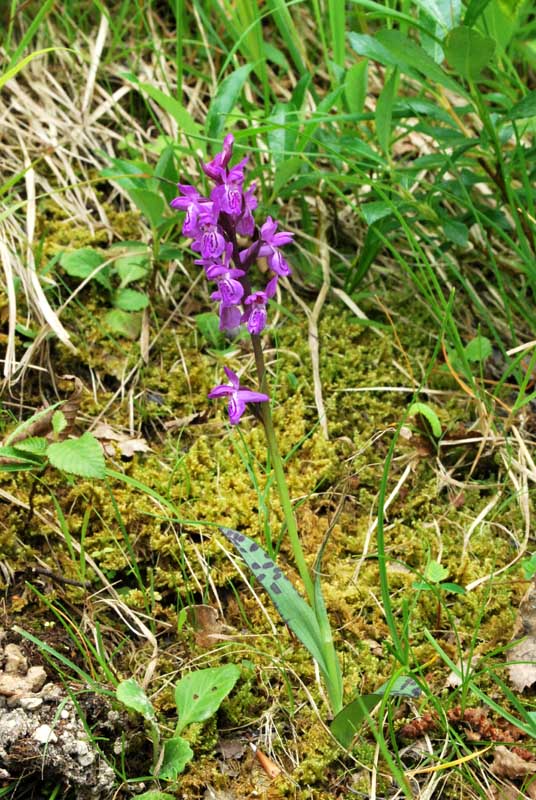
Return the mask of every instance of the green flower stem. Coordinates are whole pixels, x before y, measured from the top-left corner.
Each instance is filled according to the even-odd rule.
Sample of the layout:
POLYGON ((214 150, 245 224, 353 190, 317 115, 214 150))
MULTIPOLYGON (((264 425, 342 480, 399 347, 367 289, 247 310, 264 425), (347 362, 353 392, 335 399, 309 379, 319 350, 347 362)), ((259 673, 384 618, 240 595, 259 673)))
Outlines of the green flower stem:
MULTIPOLYGON (((261 403, 260 410, 275 478, 296 565, 304 585, 308 601, 316 616, 320 631, 329 674, 325 675, 327 691, 332 711, 335 715, 342 709, 343 701, 342 677, 338 658, 333 641, 331 628, 320 590, 316 591, 312 575, 307 565, 301 544, 285 476, 284 468, 276 437, 269 403, 261 403)), ((266 375, 266 371, 260 336, 252 335, 252 340, 260 391, 269 395, 266 375)))
MULTIPOLYGON (((269 403, 260 403, 260 411, 265 431, 279 496, 296 565, 305 588, 307 597, 312 608, 315 609, 315 597, 314 584, 304 554, 300 541, 296 522, 285 477, 283 463, 277 442, 269 403)), ((267 387, 266 371, 260 336, 251 334, 257 372, 259 381, 260 391, 268 394, 267 387)))

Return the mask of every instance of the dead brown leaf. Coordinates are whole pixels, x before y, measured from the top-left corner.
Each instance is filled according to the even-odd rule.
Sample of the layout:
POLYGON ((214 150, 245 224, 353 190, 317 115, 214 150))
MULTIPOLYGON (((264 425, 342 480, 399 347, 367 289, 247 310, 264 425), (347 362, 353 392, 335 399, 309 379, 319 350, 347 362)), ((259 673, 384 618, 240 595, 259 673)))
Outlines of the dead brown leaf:
POLYGON ((187 612, 188 620, 194 629, 196 642, 199 647, 210 648, 218 641, 230 639, 234 637, 229 633, 233 630, 223 621, 217 608, 208 605, 201 604, 188 607, 187 612))
POLYGON ((526 662, 524 663, 511 663, 508 667, 508 673, 511 682, 517 690, 521 692, 525 689, 532 686, 536 683, 536 638, 533 636, 529 636, 524 639, 516 643, 508 652, 507 657, 509 662, 526 662))
POLYGON ((529 775, 536 773, 536 762, 531 761, 527 761, 503 745, 500 745, 495 748, 494 755, 494 760, 491 766, 491 771, 498 777, 513 779, 523 778, 529 775))
POLYGON ((150 451, 150 447, 144 438, 133 438, 126 434, 116 431, 109 425, 105 423, 99 423, 93 431, 93 435, 100 441, 103 447, 105 454, 111 457, 119 455, 129 459, 133 457, 135 453, 150 451))

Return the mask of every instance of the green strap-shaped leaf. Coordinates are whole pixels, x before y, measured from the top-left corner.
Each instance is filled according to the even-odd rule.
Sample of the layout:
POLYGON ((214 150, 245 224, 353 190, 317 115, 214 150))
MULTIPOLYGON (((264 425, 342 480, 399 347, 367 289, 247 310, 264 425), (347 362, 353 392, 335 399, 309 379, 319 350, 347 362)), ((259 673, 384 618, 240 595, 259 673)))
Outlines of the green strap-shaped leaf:
POLYGON ((330 726, 331 732, 343 747, 348 748, 363 722, 374 708, 382 699, 386 692, 391 696, 418 698, 421 693, 421 689, 414 679, 408 676, 400 676, 392 682, 385 683, 372 694, 361 695, 357 697, 343 708, 335 717, 330 726))
POLYGON ((278 566, 258 544, 244 534, 229 528, 220 527, 220 531, 232 543, 254 575, 269 595, 282 619, 295 634, 317 663, 324 676, 329 680, 329 671, 324 652, 322 635, 314 613, 311 608, 286 577, 278 566))

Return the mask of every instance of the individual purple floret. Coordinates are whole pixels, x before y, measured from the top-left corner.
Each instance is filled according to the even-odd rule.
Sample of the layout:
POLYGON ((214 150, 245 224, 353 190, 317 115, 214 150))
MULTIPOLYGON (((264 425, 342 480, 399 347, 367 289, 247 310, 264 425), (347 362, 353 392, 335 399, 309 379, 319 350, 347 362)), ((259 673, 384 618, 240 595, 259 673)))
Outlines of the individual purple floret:
POLYGON ((244 302, 247 307, 242 317, 242 322, 246 322, 249 333, 253 335, 259 335, 266 326, 267 316, 266 304, 275 294, 278 280, 277 275, 268 282, 265 291, 258 291, 251 294, 246 298, 244 302))
POLYGON ((218 385, 208 393, 208 398, 217 398, 225 396, 229 396, 228 411, 231 425, 236 425, 239 421, 246 408, 247 402, 252 402, 256 403, 269 401, 269 397, 265 393, 256 392, 241 388, 238 376, 229 367, 224 367, 225 372, 231 383, 229 384, 218 385))
POLYGON ((293 241, 293 234, 288 232, 276 232, 278 222, 274 220, 269 216, 261 228, 260 233, 261 245, 258 253, 259 257, 266 257, 268 265, 278 276, 286 276, 292 273, 286 260, 278 248, 293 241))
POLYGON ((226 243, 222 230, 218 224, 219 210, 214 204, 209 203, 199 211, 196 228, 197 230, 196 237, 192 243, 192 249, 201 253, 202 258, 206 260, 216 259, 225 251, 226 243))
POLYGON ((228 134, 224 139, 222 152, 217 154, 213 160, 205 164, 202 164, 202 168, 204 172, 208 177, 217 182, 219 181, 221 174, 221 170, 227 166, 231 159, 234 142, 234 137, 232 134, 228 134))
POLYGON ((178 184, 179 189, 183 195, 173 199, 170 204, 172 208, 187 212, 182 229, 183 236, 195 236, 198 232, 197 225, 199 216, 202 211, 207 209, 207 205, 211 205, 207 199, 200 196, 198 192, 194 187, 183 184, 178 184))
POLYGON ((220 173, 220 182, 211 192, 210 198, 214 205, 224 212, 232 216, 238 217, 242 213, 243 207, 243 184, 245 179, 244 172, 244 167, 248 160, 246 156, 241 162, 230 169, 231 170, 221 168, 220 173))

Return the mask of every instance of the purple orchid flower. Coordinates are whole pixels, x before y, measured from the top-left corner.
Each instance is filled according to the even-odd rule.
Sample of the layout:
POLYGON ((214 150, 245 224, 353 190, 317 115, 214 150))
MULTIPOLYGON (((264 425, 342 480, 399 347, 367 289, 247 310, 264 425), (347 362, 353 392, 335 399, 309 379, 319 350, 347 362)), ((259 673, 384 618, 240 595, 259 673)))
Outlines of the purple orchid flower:
POLYGON ((293 241, 293 234, 288 232, 276 232, 278 222, 273 220, 270 215, 260 230, 260 235, 261 245, 258 252, 259 257, 266 257, 268 265, 273 272, 277 275, 283 277, 291 274, 291 270, 286 260, 279 250, 280 247, 293 241))
POLYGON ((221 301, 219 308, 219 317, 220 321, 219 326, 219 331, 234 331, 240 326, 242 314, 241 307, 238 305, 226 305, 221 301))
POLYGON ((225 396, 229 397, 228 410, 231 425, 237 425, 246 408, 246 403, 251 402, 257 403, 269 401, 269 397, 266 394, 245 389, 241 387, 238 376, 229 367, 224 367, 225 372, 231 383, 217 386, 209 392, 208 398, 216 398, 225 396))
POLYGON ((257 208, 258 202, 255 193, 257 187, 254 181, 243 194, 243 208, 242 213, 236 225, 236 232, 242 236, 250 237, 253 235, 255 224, 252 212, 257 208))
POLYGON ((278 279, 277 275, 270 280, 264 291, 258 291, 251 294, 246 298, 244 302, 247 308, 242 317, 241 321, 247 323, 248 332, 252 335, 259 335, 266 326, 267 316, 266 303, 273 297, 276 291, 278 279))
POLYGON ((218 222, 219 211, 212 202, 199 211, 197 222, 197 234, 191 246, 193 250, 200 252, 203 259, 208 261, 219 258, 226 248, 226 241, 218 222))
POLYGON ((189 185, 182 184, 178 184, 178 188, 181 192, 183 196, 179 196, 173 199, 170 203, 171 207, 182 211, 186 211, 186 216, 183 224, 182 231, 183 235, 188 236, 196 236, 198 232, 197 226, 199 215, 208 208, 213 207, 209 200, 201 196, 195 188, 189 185))
POLYGON ((243 194, 242 187, 245 179, 244 172, 244 167, 248 160, 246 156, 241 162, 230 169, 221 169, 221 180, 211 193, 211 199, 215 205, 222 211, 232 216, 238 217, 242 212, 243 202, 243 194))
POLYGON ((214 181, 218 183, 221 181, 222 171, 224 171, 231 159, 234 142, 234 137, 232 134, 228 134, 224 139, 222 152, 218 153, 213 160, 205 164, 202 164, 202 168, 206 175, 214 181))

